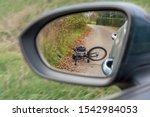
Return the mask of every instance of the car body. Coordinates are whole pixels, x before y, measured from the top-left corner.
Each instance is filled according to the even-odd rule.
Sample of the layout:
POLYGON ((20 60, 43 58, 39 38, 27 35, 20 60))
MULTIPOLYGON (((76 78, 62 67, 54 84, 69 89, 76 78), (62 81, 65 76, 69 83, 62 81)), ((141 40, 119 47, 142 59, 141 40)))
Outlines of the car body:
POLYGON ((122 41, 126 33, 127 27, 127 20, 118 30, 117 32, 112 34, 113 42, 112 48, 110 53, 112 53, 108 56, 110 57, 108 58, 104 61, 102 65, 102 69, 105 75, 107 76, 111 74, 113 69, 113 63, 115 59, 115 58, 121 49, 122 45, 122 42, 124 41, 122 41))

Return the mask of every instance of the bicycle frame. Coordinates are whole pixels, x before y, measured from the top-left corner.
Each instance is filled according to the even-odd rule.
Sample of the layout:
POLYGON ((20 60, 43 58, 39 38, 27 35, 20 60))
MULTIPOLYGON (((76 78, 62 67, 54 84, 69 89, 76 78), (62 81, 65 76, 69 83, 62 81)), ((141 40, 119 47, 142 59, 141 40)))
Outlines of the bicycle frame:
POLYGON ((73 53, 73 57, 72 57, 75 62, 75 65, 77 65, 77 61, 83 59, 84 61, 86 57, 88 64, 90 61, 90 60, 94 61, 98 61, 104 59, 106 57, 107 53, 107 51, 103 48, 98 46, 91 48, 88 52, 85 47, 79 46, 81 47, 77 47, 73 48, 73 49, 75 53, 74 55, 73 53), (102 57, 97 59, 97 57, 100 55, 96 52, 91 52, 95 49, 99 49, 103 51, 104 52, 104 56, 102 56, 102 57))

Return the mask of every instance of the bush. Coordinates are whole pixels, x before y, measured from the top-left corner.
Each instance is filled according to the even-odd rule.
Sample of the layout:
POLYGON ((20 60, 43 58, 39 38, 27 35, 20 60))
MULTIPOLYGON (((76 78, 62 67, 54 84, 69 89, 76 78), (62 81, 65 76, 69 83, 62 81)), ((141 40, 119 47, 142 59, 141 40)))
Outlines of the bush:
POLYGON ((125 21, 123 18, 108 18, 102 17, 104 18, 99 18, 96 20, 96 24, 99 25, 110 26, 119 27, 123 25, 125 21))
POLYGON ((56 66, 59 61, 67 54, 70 47, 76 39, 78 39, 82 34, 85 30, 86 28, 87 18, 85 17, 81 14, 76 14, 74 15, 73 15, 62 17, 54 21, 46 26, 40 33, 39 37, 39 41, 42 52, 42 53, 48 62, 52 64, 50 65, 56 66))

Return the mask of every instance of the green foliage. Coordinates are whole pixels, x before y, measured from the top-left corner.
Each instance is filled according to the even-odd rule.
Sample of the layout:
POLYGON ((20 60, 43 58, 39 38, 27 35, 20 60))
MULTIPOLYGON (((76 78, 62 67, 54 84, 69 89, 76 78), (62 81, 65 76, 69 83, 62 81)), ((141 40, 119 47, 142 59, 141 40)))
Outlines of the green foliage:
POLYGON ((41 32, 39 38, 40 47, 44 56, 49 63, 54 66, 56 66, 66 54, 68 54, 69 51, 75 40, 79 38, 85 33, 87 28, 86 25, 87 19, 81 14, 74 14, 76 15, 72 15, 65 17, 63 17, 55 21, 54 21, 46 26, 41 32))
POLYGON ((120 18, 99 18, 101 19, 97 19, 96 24, 99 25, 104 25, 108 26, 119 27, 123 25, 125 21, 124 19, 120 18))
POLYGON ((100 12, 99 11, 98 16, 96 20, 96 24, 99 25, 104 25, 108 26, 119 27, 123 25, 125 21, 125 16, 122 12, 110 11, 102 11, 104 12, 100 12))

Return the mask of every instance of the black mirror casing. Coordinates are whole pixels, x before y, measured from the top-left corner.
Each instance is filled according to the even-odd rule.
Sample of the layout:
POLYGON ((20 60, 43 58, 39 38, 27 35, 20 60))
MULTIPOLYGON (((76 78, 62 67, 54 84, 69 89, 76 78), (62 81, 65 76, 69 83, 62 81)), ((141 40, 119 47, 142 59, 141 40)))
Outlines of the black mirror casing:
MULTIPOLYGON (((137 46, 133 44, 137 36, 135 36, 138 31, 138 30, 134 28, 139 28, 144 26, 147 21, 147 28, 150 27, 149 17, 148 16, 143 10, 136 6, 132 4, 117 2, 97 2, 95 3, 85 3, 77 5, 74 5, 67 7, 60 8, 49 12, 27 27, 20 36, 20 43, 22 51, 26 60, 30 66, 33 70, 34 71, 41 76, 52 80, 70 83, 77 84, 96 86, 107 86, 111 84, 116 82, 125 81, 125 78, 123 80, 121 76, 125 77, 127 72, 129 71, 127 70, 133 69, 135 65, 131 66, 133 67, 127 66, 128 63, 131 63, 130 58, 133 50, 132 45, 137 46), (111 75, 107 78, 92 77, 88 76, 73 75, 58 71, 54 69, 50 69, 45 63, 41 57, 38 51, 36 42, 37 36, 40 31, 45 25, 54 20, 60 17, 70 14, 88 11, 94 11, 92 10, 96 11, 101 10, 101 11, 106 10, 114 10, 124 12, 128 19, 127 33, 125 37, 124 37, 122 49, 121 53, 119 54, 119 58, 115 67, 115 69, 111 75), (142 23, 138 24, 140 20, 142 23), (128 69, 125 67, 129 67, 128 69)), ((147 30, 147 34, 148 32, 149 34, 150 30, 147 30)))

